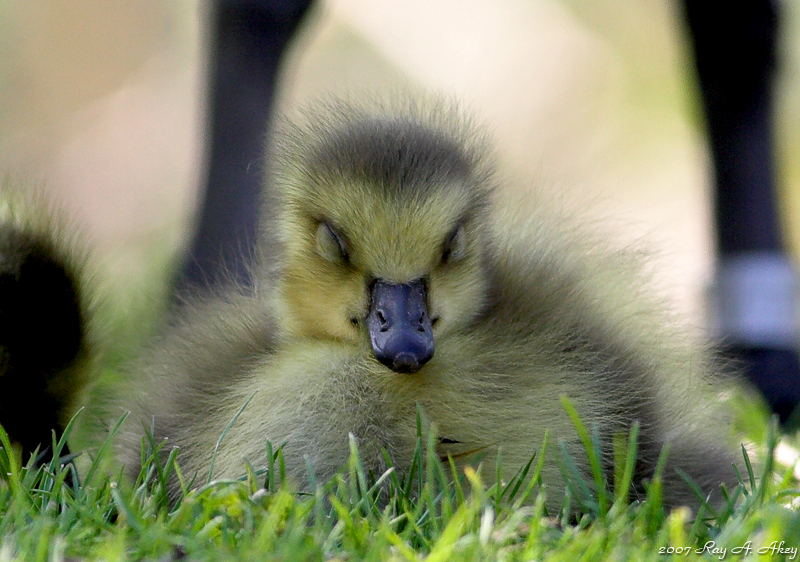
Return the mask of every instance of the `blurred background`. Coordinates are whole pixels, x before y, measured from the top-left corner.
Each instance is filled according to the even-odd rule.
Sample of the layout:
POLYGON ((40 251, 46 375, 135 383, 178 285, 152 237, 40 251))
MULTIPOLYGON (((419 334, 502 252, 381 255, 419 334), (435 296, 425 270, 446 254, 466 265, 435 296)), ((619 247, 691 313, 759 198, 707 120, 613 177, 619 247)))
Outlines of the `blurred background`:
MULTIPOLYGON (((703 292, 711 278, 713 241, 710 224, 710 164, 694 68, 678 3, 667 0, 436 0, 329 0, 319 2, 306 19, 283 69, 277 105, 285 110, 328 91, 386 90, 409 84, 457 97, 493 132, 506 185, 504 196, 516 204, 542 192, 613 231, 621 243, 644 239, 659 256, 654 265, 659 286, 698 330, 704 325, 703 292)), ((209 10, 205 2, 154 0, 27 0, 0 0, 0 172, 53 193, 84 226, 102 269, 121 290, 134 294, 143 286, 171 279, 194 220, 203 173, 209 10)), ((783 1, 777 117, 779 179, 787 238, 796 256, 800 242, 800 162, 800 4, 783 1)))

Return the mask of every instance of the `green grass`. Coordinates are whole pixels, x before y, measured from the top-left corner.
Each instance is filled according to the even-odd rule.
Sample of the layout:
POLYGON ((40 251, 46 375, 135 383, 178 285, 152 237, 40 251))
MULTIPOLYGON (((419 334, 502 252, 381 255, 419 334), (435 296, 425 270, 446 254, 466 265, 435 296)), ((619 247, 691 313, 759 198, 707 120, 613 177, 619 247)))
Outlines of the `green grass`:
MULTIPOLYGON (((751 547, 748 559, 756 559, 758 549, 785 541, 783 547, 800 547, 800 493, 789 469, 777 469, 770 460, 778 438, 774 424, 765 433, 764 474, 756 474, 744 452, 748 469, 736 489, 724 491, 728 500, 718 511, 704 505, 696 515, 684 507, 667 514, 662 506, 659 472, 651 480, 645 501, 628 504, 638 428, 615 440, 616 467, 613 489, 599 466, 599 446, 595 431, 585 428, 568 400, 563 401, 583 440, 592 470, 588 480, 575 468, 576 464, 556 443, 545 443, 526 467, 504 480, 499 467, 496 485, 484 485, 480 467, 457 471, 452 463, 441 462, 434 453, 434 436, 420 433, 410 471, 401 475, 391 469, 382 475, 365 474, 355 441, 351 439, 349 463, 330 482, 312 482, 313 494, 300 494, 285 482, 282 451, 268 443, 268 467, 260 472, 245 464, 239 481, 217 481, 210 475, 199 475, 190 483, 180 471, 180 454, 159 455, 161 444, 143 439, 144 469, 134 484, 107 470, 113 434, 79 473, 72 464, 54 462, 36 469, 31 461, 22 467, 6 434, 0 430, 0 561, 155 560, 395 560, 399 561, 490 560, 590 560, 743 559, 748 553, 731 549, 751 547), (545 455, 557 454, 569 483, 560 513, 548 513, 544 502, 548 487, 539 477, 545 455), (166 481, 177 476, 183 485, 180 499, 172 506, 166 492, 166 481), (681 554, 666 554, 671 547, 681 554)), ((66 437, 52 447, 60 453, 66 437)), ((767 559, 792 559, 790 554, 767 559)))

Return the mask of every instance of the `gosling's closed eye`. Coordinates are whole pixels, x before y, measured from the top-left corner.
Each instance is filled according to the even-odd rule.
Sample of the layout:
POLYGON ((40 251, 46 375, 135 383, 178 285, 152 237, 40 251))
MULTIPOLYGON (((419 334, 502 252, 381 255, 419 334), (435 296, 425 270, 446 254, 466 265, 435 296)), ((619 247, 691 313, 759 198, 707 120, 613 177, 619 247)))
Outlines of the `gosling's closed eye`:
POLYGON ((318 226, 316 234, 316 242, 317 252, 326 260, 333 262, 349 263, 349 255, 346 243, 344 237, 333 228, 330 224, 325 221, 321 221, 318 226))
POLYGON ((457 260, 463 257, 466 251, 466 233, 463 225, 458 225, 451 233, 445 242, 441 259, 442 263, 446 263, 457 260))

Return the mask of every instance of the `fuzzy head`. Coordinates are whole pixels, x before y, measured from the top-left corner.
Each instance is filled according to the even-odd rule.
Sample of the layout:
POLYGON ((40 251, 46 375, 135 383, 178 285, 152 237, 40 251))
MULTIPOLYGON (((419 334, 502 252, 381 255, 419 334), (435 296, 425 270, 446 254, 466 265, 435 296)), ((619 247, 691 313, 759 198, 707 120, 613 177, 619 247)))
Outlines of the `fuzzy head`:
POLYGON ((277 222, 277 234, 283 244, 284 258, 278 299, 287 332, 298 337, 329 338, 370 349, 378 359, 398 371, 415 371, 431 357, 391 365, 396 356, 391 343, 381 341, 392 337, 394 321, 401 318, 412 341, 420 332, 423 346, 468 324, 480 311, 488 299, 483 263, 486 210, 491 191, 491 176, 474 133, 451 107, 423 115, 418 111, 373 115, 339 104, 292 131, 282 148, 281 169, 274 177, 281 208, 277 222), (385 344, 390 357, 382 357, 378 348, 385 344))

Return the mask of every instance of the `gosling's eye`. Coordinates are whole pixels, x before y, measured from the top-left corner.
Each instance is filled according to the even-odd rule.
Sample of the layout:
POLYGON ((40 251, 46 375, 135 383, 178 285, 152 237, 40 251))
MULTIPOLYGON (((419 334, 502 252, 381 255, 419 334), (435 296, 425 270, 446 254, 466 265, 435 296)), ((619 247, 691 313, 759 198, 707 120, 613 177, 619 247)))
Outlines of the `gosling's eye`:
POLYGON ((316 234, 316 245, 318 253, 326 260, 333 262, 349 263, 349 256, 346 243, 344 239, 331 225, 324 221, 321 221, 318 226, 316 234))
POLYGON ((466 251, 466 234, 463 225, 460 225, 454 229, 445 242, 442 254, 442 263, 461 259, 464 255, 466 251))

